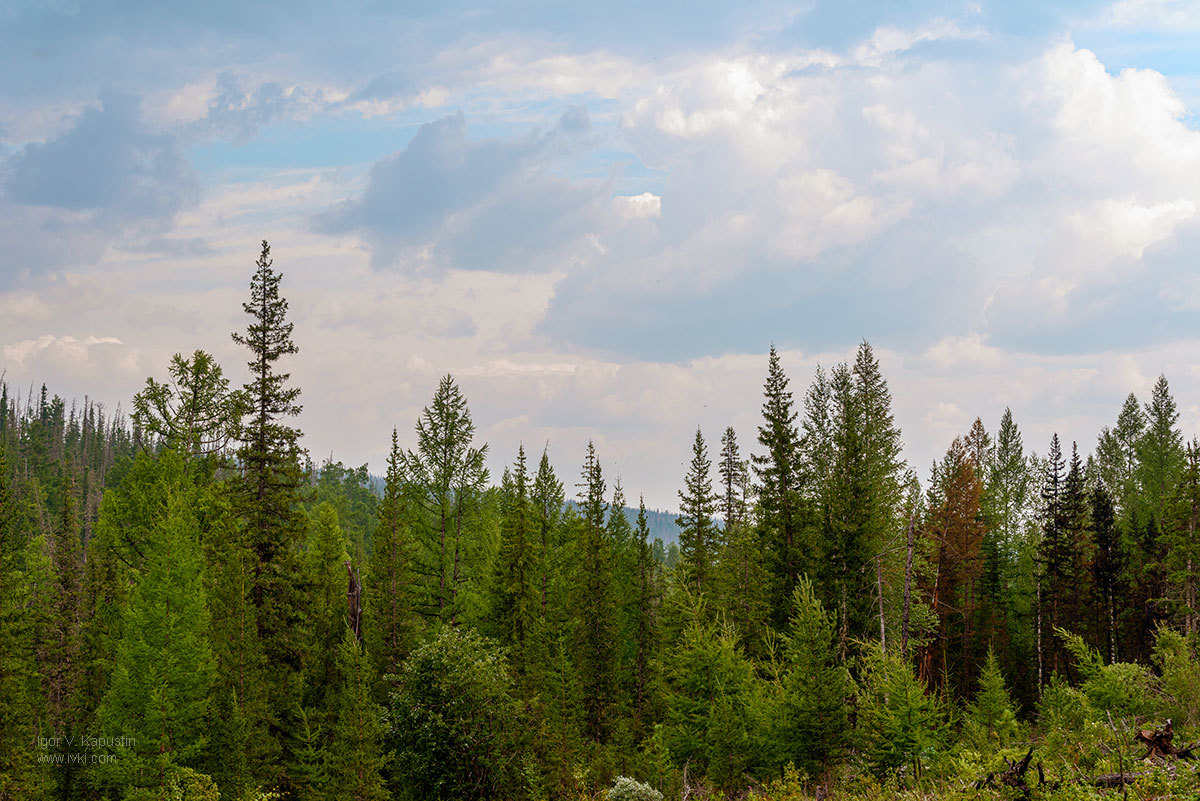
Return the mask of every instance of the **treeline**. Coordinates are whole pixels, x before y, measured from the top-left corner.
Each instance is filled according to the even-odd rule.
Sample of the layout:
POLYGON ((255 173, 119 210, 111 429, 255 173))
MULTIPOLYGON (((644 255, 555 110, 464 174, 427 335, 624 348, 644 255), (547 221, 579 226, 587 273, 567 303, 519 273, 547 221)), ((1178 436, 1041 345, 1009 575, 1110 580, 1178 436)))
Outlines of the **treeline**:
POLYGON ((821 370, 797 400, 774 347, 768 357, 761 422, 748 450, 730 427, 709 443, 698 429, 681 487, 678 550, 652 537, 645 506, 630 520, 625 488, 605 476, 601 454, 589 443, 578 476, 557 477, 546 452, 517 452, 497 483, 489 476, 466 399, 450 375, 442 379, 407 441, 395 429, 381 492, 364 466, 314 465, 300 446, 300 392, 281 367, 298 349, 265 241, 245 306, 249 383, 236 389, 206 351, 174 357, 167 382, 149 378, 127 419, 90 403, 68 409, 60 398, 0 396, 0 799, 251 799, 548 799, 585 797, 617 783, 613 797, 648 798, 703 787, 717 795, 860 772, 874 781, 916 782, 948 748, 951 730, 977 742, 1011 743, 1026 720, 1129 712, 1153 683, 1191 725, 1197 721, 1196 659, 1200 446, 1184 443, 1165 378, 1143 406, 1132 395, 1089 457, 1053 438, 1044 457, 1029 453, 1008 410, 992 436, 978 419, 932 468, 925 489, 904 460, 888 387, 870 344, 862 343, 853 361, 821 370))

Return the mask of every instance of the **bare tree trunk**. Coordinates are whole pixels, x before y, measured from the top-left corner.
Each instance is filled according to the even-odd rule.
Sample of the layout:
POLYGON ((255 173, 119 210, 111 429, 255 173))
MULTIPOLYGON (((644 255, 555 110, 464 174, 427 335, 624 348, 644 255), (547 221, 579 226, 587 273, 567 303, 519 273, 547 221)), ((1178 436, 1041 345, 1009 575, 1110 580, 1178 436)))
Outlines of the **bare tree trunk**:
POLYGON ((877 565, 877 589, 879 597, 879 616, 880 638, 882 652, 886 655, 887 649, 884 608, 883 587, 882 578, 882 553, 876 557, 877 565))
POLYGON ((911 602, 911 588, 912 568, 914 553, 914 516, 910 514, 907 535, 906 557, 902 617, 901 630, 901 651, 906 654, 908 650, 909 626, 911 602))
POLYGON ((1044 683, 1044 661, 1043 638, 1042 609, 1042 587, 1041 576, 1038 574, 1036 589, 1036 604, 1037 608, 1036 621, 1036 637, 1038 680, 1038 697, 1041 698, 1041 689, 1044 683))

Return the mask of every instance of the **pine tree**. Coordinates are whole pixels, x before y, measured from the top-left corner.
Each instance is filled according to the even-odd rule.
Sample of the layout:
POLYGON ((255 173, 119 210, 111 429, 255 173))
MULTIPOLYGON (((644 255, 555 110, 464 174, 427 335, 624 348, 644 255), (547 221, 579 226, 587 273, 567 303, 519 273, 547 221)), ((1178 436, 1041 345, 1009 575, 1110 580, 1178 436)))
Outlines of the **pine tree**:
POLYGON ((349 627, 344 627, 344 634, 338 651, 336 703, 332 742, 328 752, 329 787, 337 789, 331 797, 343 801, 384 801, 390 797, 381 778, 385 762, 383 738, 385 732, 384 709, 372 700, 373 671, 361 644, 349 627))
POLYGON ((758 517, 772 580, 771 608, 773 621, 780 626, 786 621, 788 599, 808 563, 802 539, 803 512, 802 505, 802 483, 796 413, 777 351, 772 344, 769 356, 768 373, 764 387, 763 422, 758 429, 758 442, 765 450, 764 454, 754 456, 752 460, 757 479, 758 517))
POLYGON ((1057 669, 1059 652, 1056 647, 1051 654, 1051 662, 1047 665, 1044 645, 1049 632, 1059 625, 1058 603, 1069 589, 1072 572, 1073 557, 1071 547, 1070 533, 1067 529, 1063 508, 1063 501, 1065 493, 1066 469, 1057 433, 1052 438, 1043 477, 1041 496, 1042 535, 1038 550, 1038 623, 1039 657, 1039 687, 1044 683, 1044 668, 1057 669))
POLYGON ((1092 584, 1095 589, 1099 617, 1102 623, 1103 642, 1109 663, 1117 662, 1118 649, 1117 607, 1119 598, 1124 596, 1122 577, 1124 573, 1125 554, 1123 544, 1119 535, 1113 501, 1103 480, 1099 479, 1091 491, 1090 500, 1090 515, 1092 536, 1096 553, 1092 566, 1092 584))
POLYGON ((145 436, 163 442, 166 446, 188 455, 202 456, 222 454, 236 433, 245 405, 244 392, 229 390, 229 381, 211 355, 202 350, 196 350, 189 359, 175 353, 169 368, 170 382, 161 383, 147 377, 146 387, 133 398, 133 419, 145 436))
POLYGON ((418 571, 425 584, 425 599, 419 608, 423 615, 448 622, 456 622, 462 613, 465 600, 463 593, 473 557, 467 541, 467 531, 477 511, 488 473, 484 465, 488 446, 472 447, 475 429, 466 400, 449 374, 441 379, 430 405, 425 407, 416 425, 417 451, 406 451, 403 462, 405 473, 414 487, 421 511, 418 529, 418 571))
POLYGON ((679 492, 681 515, 675 520, 680 529, 679 538, 683 580, 692 585, 697 593, 709 592, 715 554, 716 526, 712 516, 716 509, 717 500, 713 492, 710 474, 711 463, 708 458, 706 446, 701 431, 697 428, 692 450, 693 454, 685 481, 685 488, 679 492))
POLYGON ((73 465, 65 461, 62 467, 62 515, 49 543, 49 554, 54 584, 50 593, 38 600, 48 605, 50 624, 39 658, 39 671, 42 676, 48 709, 49 728, 58 735, 71 735, 78 721, 81 666, 79 657, 83 568, 80 525, 75 489, 73 465))
POLYGON ((205 753, 210 691, 215 680, 215 668, 207 634, 209 625, 198 524, 188 496, 181 494, 171 499, 167 514, 161 522, 147 560, 147 571, 132 591, 111 684, 98 715, 106 734, 131 738, 112 763, 102 766, 100 773, 108 785, 123 788, 166 788, 179 767, 198 767, 205 753))
POLYGON ((378 507, 378 521, 375 531, 365 594, 367 642, 370 650, 375 656, 378 674, 395 674, 410 650, 415 636, 413 572, 414 544, 411 532, 401 451, 398 444, 397 430, 393 429, 383 496, 378 507))

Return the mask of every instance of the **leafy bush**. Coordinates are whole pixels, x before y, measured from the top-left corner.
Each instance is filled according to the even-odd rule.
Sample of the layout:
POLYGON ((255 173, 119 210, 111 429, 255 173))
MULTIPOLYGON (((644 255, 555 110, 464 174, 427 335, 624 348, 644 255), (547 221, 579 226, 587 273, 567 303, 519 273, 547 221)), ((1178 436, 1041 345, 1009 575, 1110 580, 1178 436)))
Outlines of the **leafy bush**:
POLYGON ((432 801, 436 799, 510 798, 515 797, 524 745, 517 737, 525 728, 520 718, 507 661, 497 645, 469 629, 446 627, 409 657, 400 672, 398 689, 391 696, 391 737, 395 752, 395 789, 397 797, 432 801))

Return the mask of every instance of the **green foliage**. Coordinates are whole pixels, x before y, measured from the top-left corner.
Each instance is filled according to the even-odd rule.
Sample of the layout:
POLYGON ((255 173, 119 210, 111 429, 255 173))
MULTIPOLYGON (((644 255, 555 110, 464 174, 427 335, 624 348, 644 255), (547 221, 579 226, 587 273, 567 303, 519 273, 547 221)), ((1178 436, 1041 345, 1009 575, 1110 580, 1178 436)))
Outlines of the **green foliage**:
POLYGON ((145 388, 134 397, 132 419, 149 441, 158 440, 183 454, 202 456, 222 454, 236 433, 246 406, 246 394, 242 391, 229 389, 229 381, 211 355, 202 350, 196 350, 190 359, 175 353, 169 367, 170 381, 161 383, 147 377, 145 388))
POLYGON ((206 604, 198 526, 188 496, 181 494, 171 497, 166 517, 159 524, 147 562, 147 572, 134 588, 124 620, 124 632, 118 650, 112 682, 99 711, 99 719, 107 736, 132 737, 133 745, 121 749, 115 762, 101 765, 98 773, 109 786, 138 787, 162 787, 168 767, 198 765, 205 751, 210 691, 214 682, 214 663, 208 637, 209 614, 206 604))
POLYGON ((337 789, 333 796, 340 801, 381 801, 388 798, 382 778, 382 771, 386 762, 384 751, 384 708, 372 701, 373 670, 361 644, 349 627, 343 627, 344 632, 337 658, 337 683, 334 699, 336 714, 327 761, 329 786, 337 789))
POLYGON ((994 739, 998 745, 1003 746, 1010 742, 1018 733, 1018 725, 1009 694, 1000 667, 993 650, 989 648, 985 663, 979 677, 977 694, 968 711, 968 719, 987 733, 989 740, 994 739))
POLYGON ((391 697, 389 744, 394 748, 393 793, 398 798, 426 801, 511 797, 517 794, 517 767, 526 744, 520 739, 523 729, 506 658, 496 645, 467 628, 441 627, 430 641, 416 649, 406 662, 398 678, 398 685, 391 697))
POLYGON ((811 581, 803 576, 793 592, 791 617, 783 642, 783 654, 786 663, 775 733, 778 764, 792 762, 810 775, 815 775, 837 757, 845 746, 848 729, 846 712, 848 699, 852 692, 850 680, 845 668, 836 660, 836 623, 833 615, 825 610, 816 596, 811 581))
POLYGON ((413 487, 419 513, 416 517, 418 571, 423 581, 423 595, 418 608, 423 615, 445 622, 456 622, 467 612, 471 601, 466 591, 468 579, 480 579, 481 557, 476 540, 467 536, 480 514, 482 494, 487 481, 486 460, 487 444, 477 448, 472 445, 475 429, 466 400, 451 376, 446 374, 441 380, 430 404, 424 408, 416 424, 417 450, 406 452, 403 458, 404 473, 413 487))
POLYGON ((875 774, 881 776, 906 767, 919 779, 926 766, 945 746, 947 735, 947 715, 938 699, 926 693, 924 687, 914 674, 910 664, 893 653, 884 653, 878 646, 867 644, 863 660, 863 676, 858 698, 859 710, 856 733, 863 744, 862 754, 867 765, 875 774))
POLYGON ((738 646, 735 632, 728 627, 707 621, 702 601, 693 600, 688 611, 688 623, 678 644, 668 658, 666 713, 664 724, 664 740, 676 765, 688 764, 722 789, 733 789, 739 785, 756 760, 755 724, 750 711, 755 689, 755 668, 738 646))
POLYGON ((1144 666, 1131 663, 1116 663, 1105 665, 1099 653, 1087 645, 1080 636, 1058 628, 1054 632, 1063 640, 1066 648, 1075 659, 1082 680, 1081 689, 1088 700, 1090 708, 1102 715, 1110 713, 1114 717, 1147 717, 1156 713, 1154 686, 1154 678, 1144 666))
POLYGON ((1166 714, 1181 728, 1193 728, 1200 724, 1200 662, 1197 658, 1194 641, 1163 625, 1157 632, 1154 654, 1154 660, 1160 671, 1160 683, 1166 698, 1166 714))
POLYGON ((717 528, 713 516, 717 507, 717 499, 713 491, 710 474, 711 462, 708 458, 706 445, 699 426, 696 431, 692 450, 693 454, 685 480, 685 488, 679 492, 681 514, 676 521, 680 528, 679 541, 682 573, 684 580, 692 584, 696 592, 708 592, 711 581, 710 575, 716 553, 717 528))
POLYGON ((415 543, 413 539, 411 513, 396 430, 393 428, 384 493, 377 510, 378 515, 368 573, 364 580, 365 638, 381 675, 396 673, 412 646, 417 626, 414 610, 416 577, 414 571, 415 543))

